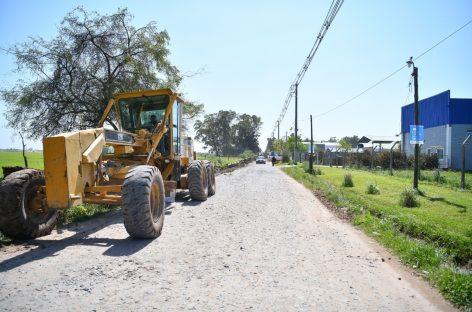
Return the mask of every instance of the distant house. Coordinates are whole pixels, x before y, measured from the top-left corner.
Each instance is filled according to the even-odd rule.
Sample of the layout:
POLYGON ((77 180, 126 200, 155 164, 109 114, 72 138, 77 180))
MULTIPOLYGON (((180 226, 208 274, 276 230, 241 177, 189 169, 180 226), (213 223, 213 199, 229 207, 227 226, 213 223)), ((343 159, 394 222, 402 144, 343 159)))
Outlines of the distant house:
MULTIPOLYGON (((313 143, 313 147, 314 151, 312 152, 324 152, 329 150, 330 151, 336 151, 340 148, 340 144, 338 142, 320 141, 314 141, 313 143)), ((310 153, 311 149, 311 142, 307 141, 304 141, 306 142, 302 142, 307 146, 307 152, 310 153)))
MULTIPOLYGON (((337 142, 333 142, 333 140, 328 141, 313 141, 313 151, 315 159, 317 164, 326 164, 324 165, 330 164, 332 159, 334 158, 337 153, 341 151, 340 147, 341 145, 337 142)), ((307 159, 311 151, 311 144, 310 140, 302 142, 307 146, 307 151, 303 158, 307 159)))
MULTIPOLYGON (((438 156, 441 168, 450 168, 458 170, 461 168, 461 147, 462 143, 472 129, 472 99, 459 99, 450 97, 450 89, 434 96, 419 101, 419 124, 424 126, 424 144, 422 144, 420 152, 424 154, 437 154, 438 156)), ((414 145, 410 144, 410 125, 414 125, 414 103, 401 107, 401 128, 402 150, 408 155, 414 155, 414 145)), ((466 170, 472 170, 472 141, 466 148, 466 170)))
POLYGON ((359 149, 372 151, 372 148, 376 152, 380 152, 384 150, 389 150, 393 147, 397 145, 400 141, 398 137, 394 136, 364 136, 358 141, 357 148, 359 149))

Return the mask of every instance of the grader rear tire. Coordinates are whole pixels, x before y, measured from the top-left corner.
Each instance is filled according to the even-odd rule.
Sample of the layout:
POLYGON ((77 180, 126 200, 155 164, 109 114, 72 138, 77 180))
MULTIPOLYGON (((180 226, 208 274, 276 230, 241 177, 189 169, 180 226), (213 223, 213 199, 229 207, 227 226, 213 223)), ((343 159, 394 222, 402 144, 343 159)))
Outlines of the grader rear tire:
POLYGON ((45 179, 42 171, 33 169, 25 169, 9 174, 2 182, 0 186, 0 231, 11 238, 18 239, 31 239, 50 234, 56 223, 58 215, 58 211, 54 209, 48 209, 46 197, 42 188, 45 184, 45 179))
POLYGON ((131 169, 126 175, 122 189, 122 202, 124 225, 130 236, 136 238, 155 238, 161 235, 165 214, 165 197, 163 180, 160 172, 157 168, 152 166, 143 165, 131 169))
POLYGON ((200 161, 195 161, 190 164, 188 171, 188 185, 190 196, 193 200, 202 201, 207 200, 208 194, 208 180, 206 167, 204 163, 200 161))
POLYGON ((209 161, 205 160, 204 162, 206 169, 208 180, 208 196, 212 196, 214 195, 216 191, 215 176, 215 172, 214 165, 209 161))

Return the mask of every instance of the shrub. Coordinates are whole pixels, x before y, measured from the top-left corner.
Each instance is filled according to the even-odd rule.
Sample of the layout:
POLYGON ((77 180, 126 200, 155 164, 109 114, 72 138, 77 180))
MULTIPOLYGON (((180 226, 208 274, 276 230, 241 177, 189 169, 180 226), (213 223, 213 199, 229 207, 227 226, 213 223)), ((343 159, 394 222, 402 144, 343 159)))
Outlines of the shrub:
POLYGON ((445 177, 443 176, 441 176, 441 174, 439 170, 437 170, 433 172, 433 181, 439 183, 439 184, 441 183, 445 183, 445 177))
POLYGON ((92 204, 84 203, 84 204, 72 207, 64 211, 59 215, 58 222, 59 225, 80 221, 86 220, 96 216, 98 216, 117 209, 117 206, 102 205, 96 204, 92 204))
MULTIPOLYGON (((461 188, 461 179, 459 176, 459 178, 452 181, 451 185, 454 187, 461 188)), ((466 178, 465 183, 465 189, 470 189, 471 187, 470 183, 469 183, 466 178)))
MULTIPOLYGON (((313 175, 321 175, 322 173, 321 169, 318 167, 313 166, 313 175)), ((306 161, 303 163, 303 167, 305 171, 305 172, 309 173, 309 163, 310 162, 306 161)))
POLYGON ((251 159, 255 157, 256 155, 253 151, 249 150, 246 150, 238 156, 241 158, 246 159, 251 159))
POLYGON ((378 187, 375 182, 368 182, 367 184, 367 188, 366 193, 369 194, 378 194, 380 193, 380 189, 378 187))
POLYGON ((422 154, 420 157, 421 168, 424 169, 435 169, 439 167, 439 160, 437 154, 432 154, 428 155, 422 154))
POLYGON ((346 174, 344 175, 344 179, 342 185, 342 186, 347 187, 353 187, 354 185, 352 178, 352 175, 350 174, 346 174))
POLYGON ((401 193, 400 198, 400 205, 404 207, 408 207, 410 208, 415 207, 419 207, 420 203, 419 204, 418 193, 415 189, 411 188, 405 188, 403 192, 401 193))

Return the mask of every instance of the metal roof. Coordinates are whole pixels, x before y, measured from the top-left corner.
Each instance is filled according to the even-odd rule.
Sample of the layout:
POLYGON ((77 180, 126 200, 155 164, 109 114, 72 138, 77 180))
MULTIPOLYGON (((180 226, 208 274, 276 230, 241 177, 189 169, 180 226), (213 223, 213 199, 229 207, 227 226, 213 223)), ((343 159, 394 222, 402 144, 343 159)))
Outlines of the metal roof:
POLYGON ((374 143, 384 144, 388 144, 396 142, 399 142, 400 140, 398 137, 394 136, 364 136, 357 142, 360 143, 371 143, 376 144, 374 143))

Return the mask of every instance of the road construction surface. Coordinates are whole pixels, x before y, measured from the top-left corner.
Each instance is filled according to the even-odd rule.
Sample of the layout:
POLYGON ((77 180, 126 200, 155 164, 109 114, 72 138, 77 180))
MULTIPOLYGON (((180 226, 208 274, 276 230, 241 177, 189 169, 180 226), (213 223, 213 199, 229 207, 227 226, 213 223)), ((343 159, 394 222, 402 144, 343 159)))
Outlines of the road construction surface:
POLYGON ((397 260, 351 225, 338 219, 313 196, 311 192, 287 176, 275 166, 252 164, 244 168, 217 177, 217 193, 205 202, 194 202, 182 197, 168 207, 163 234, 156 240, 137 240, 129 238, 122 223, 120 212, 70 226, 53 234, 22 245, 12 245, 0 249, 0 311, 200 311, 431 311, 452 310, 454 309, 423 281, 402 268, 397 260))

